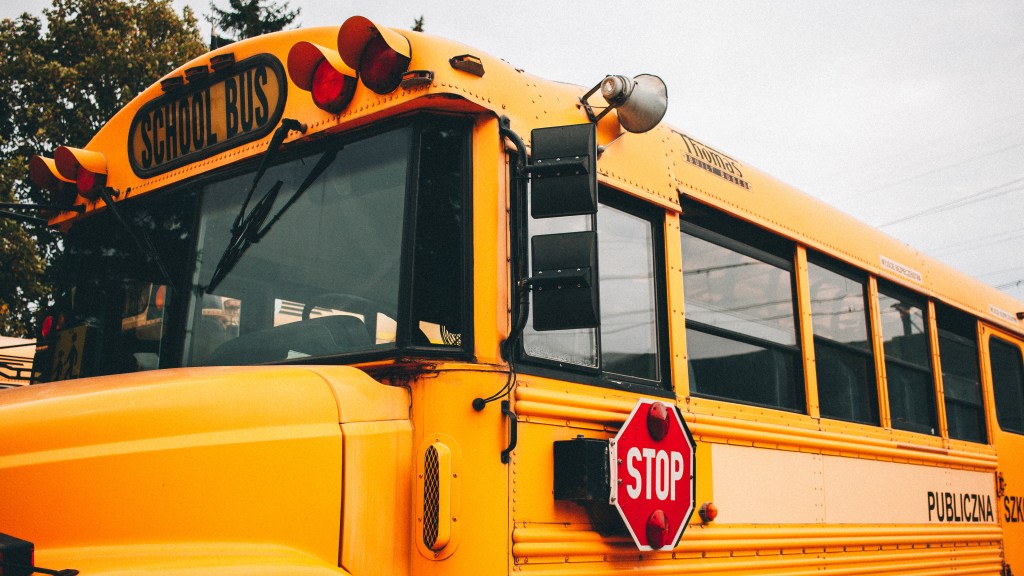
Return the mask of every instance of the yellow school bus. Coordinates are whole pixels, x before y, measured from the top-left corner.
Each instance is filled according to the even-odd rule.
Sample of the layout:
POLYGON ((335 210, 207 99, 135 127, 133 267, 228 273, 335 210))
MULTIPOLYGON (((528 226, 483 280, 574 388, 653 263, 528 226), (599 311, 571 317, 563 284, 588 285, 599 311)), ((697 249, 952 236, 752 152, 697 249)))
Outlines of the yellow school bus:
POLYGON ((83 149, 64 146, 31 161, 31 178, 63 209, 49 223, 63 232, 67 264, 36 362, 39 383, 0 392, 0 560, 4 576, 41 568, 83 574, 399 574, 424 575, 785 574, 1024 574, 1024 303, 971 279, 664 123, 667 89, 656 76, 611 74, 590 88, 545 81, 469 46, 352 17, 339 26, 281 32, 224 46, 169 73, 118 112, 83 149))

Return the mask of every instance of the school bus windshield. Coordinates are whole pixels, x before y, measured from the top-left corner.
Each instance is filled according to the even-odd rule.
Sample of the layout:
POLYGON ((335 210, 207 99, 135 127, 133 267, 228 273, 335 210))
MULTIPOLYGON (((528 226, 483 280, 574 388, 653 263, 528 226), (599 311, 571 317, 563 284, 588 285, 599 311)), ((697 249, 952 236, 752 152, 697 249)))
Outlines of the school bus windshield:
POLYGON ((106 213, 82 220, 67 237, 66 297, 62 306, 66 319, 53 361, 53 379, 178 366, 240 365, 392 352, 400 348, 461 349, 465 312, 463 246, 469 232, 464 218, 466 131, 436 120, 422 119, 357 139, 340 139, 282 155, 262 176, 247 203, 246 198, 254 180, 255 166, 196 184, 120 203, 127 226, 121 226, 106 213), (239 229, 248 226, 254 235, 239 248, 239 229))

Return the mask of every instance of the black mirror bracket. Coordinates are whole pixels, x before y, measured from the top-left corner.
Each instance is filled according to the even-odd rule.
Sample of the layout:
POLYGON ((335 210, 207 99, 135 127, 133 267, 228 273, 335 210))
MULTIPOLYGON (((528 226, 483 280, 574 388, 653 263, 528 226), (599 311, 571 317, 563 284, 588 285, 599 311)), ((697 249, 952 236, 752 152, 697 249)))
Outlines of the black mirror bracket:
POLYGON ((597 244, 595 231, 540 235, 533 239, 532 252, 528 252, 527 205, 531 216, 538 219, 568 216, 595 216, 597 212, 597 165, 596 126, 590 123, 534 129, 531 134, 532 146, 532 162, 523 140, 511 127, 509 118, 502 115, 499 119, 499 132, 503 142, 507 137, 515 149, 511 171, 509 198, 511 216, 512 320, 509 335, 501 344, 501 357, 510 364, 509 378, 501 390, 486 398, 474 398, 473 407, 478 413, 489 403, 507 394, 515 385, 515 351, 528 322, 530 303, 529 293, 533 291, 534 331, 596 328, 599 324, 598 302, 597 244), (532 254, 533 274, 528 270, 527 253, 532 254), (532 192, 527 202, 527 183, 532 192))

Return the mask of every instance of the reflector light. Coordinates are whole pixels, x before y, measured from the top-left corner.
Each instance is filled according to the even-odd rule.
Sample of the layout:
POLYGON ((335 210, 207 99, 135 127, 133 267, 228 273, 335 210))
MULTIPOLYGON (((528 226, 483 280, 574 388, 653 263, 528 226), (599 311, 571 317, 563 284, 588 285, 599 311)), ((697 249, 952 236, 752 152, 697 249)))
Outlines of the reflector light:
POLYGON ((202 65, 204 66, 199 66, 190 68, 185 71, 185 78, 187 82, 191 83, 203 80, 209 76, 210 70, 208 66, 202 65))
POLYGON ((714 521, 718 514, 718 508, 713 502, 706 502, 700 507, 699 514, 704 523, 708 523, 714 521))
POLYGON ((318 107, 328 112, 337 113, 344 109, 350 102, 354 94, 357 79, 339 72, 325 59, 317 66, 313 75, 311 90, 314 102, 318 107))
POLYGON ((647 426, 648 432, 653 440, 660 441, 665 438, 669 430, 670 421, 669 420, 669 411, 665 404, 658 402, 653 402, 650 406, 647 418, 647 426))
POLYGON ((233 53, 226 53, 215 56, 211 58, 210 65, 216 73, 230 68, 235 64, 235 57, 233 53))
POLYGON ((386 94, 396 89, 401 82, 402 76, 408 67, 410 59, 392 50, 381 36, 377 36, 369 41, 364 50, 358 69, 364 84, 377 94, 386 94))
POLYGON ((166 300, 166 286, 161 285, 156 292, 154 300, 155 300, 154 304, 157 310, 161 311, 164 309, 166 300))
POLYGON ((161 88, 165 93, 174 91, 184 86, 185 80, 181 75, 175 75, 160 80, 161 88))
POLYGON ((40 331, 40 335, 44 340, 48 340, 52 337, 56 336, 56 333, 62 328, 63 322, 63 317, 61 316, 48 315, 43 319, 40 331))
POLYGON ((654 549, 660 549, 665 545, 670 536, 668 532, 668 522, 665 514, 663 510, 657 508, 649 517, 646 524, 646 534, 649 546, 654 549))

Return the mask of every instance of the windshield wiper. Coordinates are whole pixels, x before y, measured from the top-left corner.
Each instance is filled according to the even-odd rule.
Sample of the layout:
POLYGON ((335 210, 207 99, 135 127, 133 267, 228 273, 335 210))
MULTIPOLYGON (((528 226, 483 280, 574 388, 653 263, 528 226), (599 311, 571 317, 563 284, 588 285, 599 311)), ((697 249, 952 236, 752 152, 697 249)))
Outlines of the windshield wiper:
POLYGON ((240 234, 243 218, 248 219, 245 215, 248 205, 258 184, 272 160, 276 157, 282 143, 288 132, 293 130, 305 133, 307 127, 299 121, 285 117, 274 133, 259 166, 238 214, 236 216, 232 226, 232 238, 240 234))
POLYGON ((202 292, 209 293, 222 281, 253 240, 252 224, 255 223, 257 230, 266 217, 283 183, 279 181, 267 192, 247 216, 246 212, 250 201, 257 186, 271 162, 276 156, 284 139, 292 129, 304 133, 307 127, 296 119, 284 118, 273 134, 244 200, 232 224, 230 240, 219 260, 209 284, 205 287, 200 287, 202 292))
MULTIPOLYGON (((272 207, 284 182, 278 180, 257 203, 249 214, 243 218, 236 218, 237 224, 233 226, 230 240, 215 269, 208 285, 202 289, 206 293, 210 293, 230 272, 250 246, 260 241, 305 192, 334 161, 341 148, 337 147, 324 153, 289 199, 277 212, 271 220, 267 222, 272 207)), ((257 181, 262 173, 257 173, 257 181)), ((243 203, 243 211, 247 207, 243 203)))

